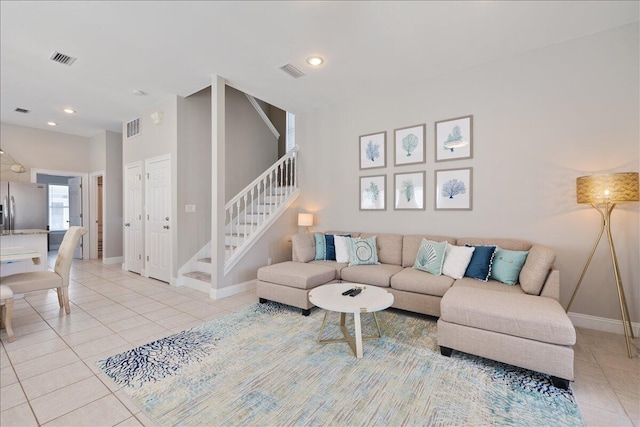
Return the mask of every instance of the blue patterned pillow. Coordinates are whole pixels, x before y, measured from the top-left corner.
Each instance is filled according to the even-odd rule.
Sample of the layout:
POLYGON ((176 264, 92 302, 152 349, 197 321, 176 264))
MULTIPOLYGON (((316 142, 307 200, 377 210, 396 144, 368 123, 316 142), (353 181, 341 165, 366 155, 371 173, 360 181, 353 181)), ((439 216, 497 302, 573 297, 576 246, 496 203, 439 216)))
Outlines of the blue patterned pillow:
POLYGON ((379 264, 378 260, 377 251, 376 236, 372 236, 364 239, 360 238, 353 238, 349 239, 349 266, 379 264))
POLYGON ((487 282, 491 274, 491 269, 494 256, 497 246, 483 246, 467 245, 465 246, 475 248, 470 262, 465 272, 465 276, 477 279, 484 282, 487 282))
MULTIPOLYGON (((327 234, 323 237, 325 237, 325 260, 330 261, 336 261, 335 239, 333 234, 327 234)), ((341 234, 336 236, 351 237, 351 234, 341 234)))
POLYGON ((444 261, 444 256, 448 242, 438 242, 422 239, 421 244, 417 253, 413 268, 419 270, 427 272, 434 275, 441 275, 444 261))
POLYGON ((314 233, 315 243, 315 260, 324 260, 325 258, 325 248, 326 244, 324 234, 320 233, 314 233))
POLYGON ((519 275, 528 255, 528 251, 514 251, 497 248, 494 258, 491 271, 491 278, 508 285, 515 285, 518 281, 519 275))

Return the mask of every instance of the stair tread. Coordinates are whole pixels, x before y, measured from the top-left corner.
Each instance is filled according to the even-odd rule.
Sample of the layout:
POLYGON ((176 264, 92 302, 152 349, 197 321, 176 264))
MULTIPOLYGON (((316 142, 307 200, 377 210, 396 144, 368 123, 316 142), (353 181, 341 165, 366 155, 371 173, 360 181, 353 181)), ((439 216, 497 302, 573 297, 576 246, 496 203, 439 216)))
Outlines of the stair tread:
POLYGON ((197 271, 193 271, 195 272, 184 273, 183 276, 198 280, 199 280, 211 283, 211 274, 205 272, 197 271))

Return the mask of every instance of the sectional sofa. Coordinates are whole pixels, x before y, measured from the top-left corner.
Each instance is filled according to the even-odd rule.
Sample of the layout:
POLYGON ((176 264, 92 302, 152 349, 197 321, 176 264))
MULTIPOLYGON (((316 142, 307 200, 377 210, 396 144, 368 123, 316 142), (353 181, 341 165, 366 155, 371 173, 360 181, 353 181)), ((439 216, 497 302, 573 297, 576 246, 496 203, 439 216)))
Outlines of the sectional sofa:
POLYGON ((300 308, 303 315, 308 315, 313 306, 308 299, 309 290, 321 285, 343 281, 385 287, 394 297, 394 308, 438 317, 438 342, 442 355, 449 356, 453 349, 551 375, 554 385, 565 389, 574 377, 573 367, 575 330, 559 302, 559 271, 553 267, 555 254, 548 247, 514 239, 461 238, 432 235, 414 235, 326 232, 335 235, 343 234, 363 238, 375 236, 379 265, 350 265, 344 262, 316 260, 316 239, 314 234, 299 234, 292 236, 292 260, 260 268, 257 275, 257 294, 261 302, 271 300, 300 308), (494 245, 510 251, 529 251, 516 284, 511 286, 493 280, 483 281, 467 277, 454 279, 446 275, 430 274, 413 268, 422 239, 459 246, 472 245, 494 245))

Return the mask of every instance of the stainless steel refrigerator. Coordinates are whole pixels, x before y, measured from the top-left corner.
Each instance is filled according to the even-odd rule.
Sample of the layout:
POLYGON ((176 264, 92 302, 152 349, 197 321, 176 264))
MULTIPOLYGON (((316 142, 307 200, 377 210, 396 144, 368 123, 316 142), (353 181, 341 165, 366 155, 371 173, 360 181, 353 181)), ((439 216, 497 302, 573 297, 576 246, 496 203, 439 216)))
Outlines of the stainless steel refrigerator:
POLYGON ((14 182, 0 182, 0 231, 28 229, 47 229, 47 195, 46 184, 38 184, 14 182))

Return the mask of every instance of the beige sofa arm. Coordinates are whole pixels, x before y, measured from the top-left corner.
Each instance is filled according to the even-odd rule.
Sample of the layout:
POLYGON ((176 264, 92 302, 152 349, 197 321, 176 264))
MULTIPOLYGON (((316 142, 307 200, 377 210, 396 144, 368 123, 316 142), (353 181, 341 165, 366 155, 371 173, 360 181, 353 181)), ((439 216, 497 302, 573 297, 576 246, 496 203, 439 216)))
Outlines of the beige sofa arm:
POLYGON ((554 299, 558 301, 560 300, 560 289, 559 270, 553 266, 548 275, 541 292, 539 296, 549 297, 554 299))

